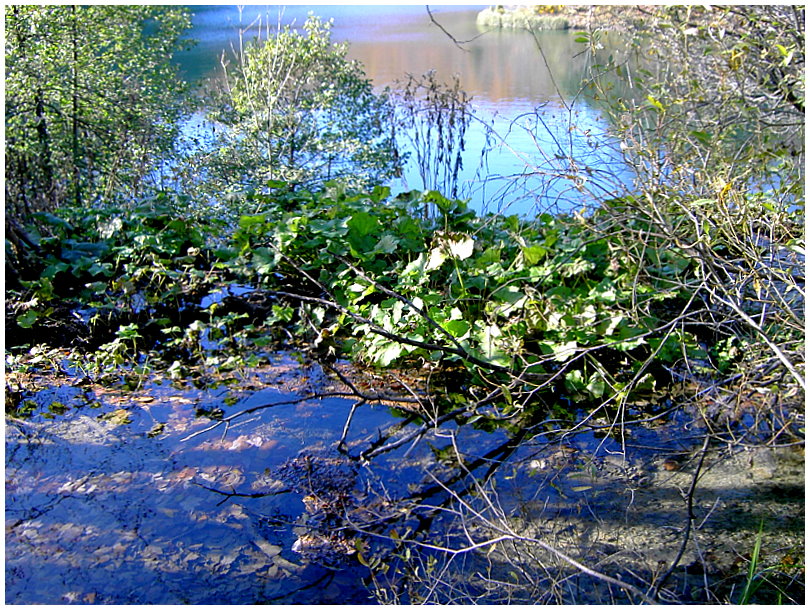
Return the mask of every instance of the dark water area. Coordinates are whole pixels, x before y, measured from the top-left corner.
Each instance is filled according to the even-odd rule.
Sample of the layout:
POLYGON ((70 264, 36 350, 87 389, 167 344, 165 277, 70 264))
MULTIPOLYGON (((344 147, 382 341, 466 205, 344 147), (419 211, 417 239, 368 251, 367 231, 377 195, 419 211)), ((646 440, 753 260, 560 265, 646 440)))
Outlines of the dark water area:
MULTIPOLYGON (((531 216, 543 212, 566 212, 594 204, 595 197, 608 198, 619 194, 632 178, 608 133, 607 121, 581 86, 589 66, 600 59, 589 55, 573 30, 539 32, 482 30, 475 24, 476 15, 484 6, 430 6, 435 24, 423 5, 305 6, 193 6, 193 26, 189 36, 198 43, 177 57, 185 79, 217 78, 222 54, 233 60, 233 49, 238 49, 240 29, 245 40, 260 34, 264 37, 286 23, 301 27, 309 13, 334 20, 333 42, 349 42, 348 58, 359 60, 376 88, 394 87, 409 74, 418 76, 434 70, 439 81, 449 83, 457 74, 462 88, 471 96, 476 118, 468 130, 459 192, 479 212, 505 212, 531 216), (482 151, 487 149, 486 159, 482 163, 482 151)), ((401 177, 390 184, 395 192, 424 188, 414 163, 409 163, 401 177)))

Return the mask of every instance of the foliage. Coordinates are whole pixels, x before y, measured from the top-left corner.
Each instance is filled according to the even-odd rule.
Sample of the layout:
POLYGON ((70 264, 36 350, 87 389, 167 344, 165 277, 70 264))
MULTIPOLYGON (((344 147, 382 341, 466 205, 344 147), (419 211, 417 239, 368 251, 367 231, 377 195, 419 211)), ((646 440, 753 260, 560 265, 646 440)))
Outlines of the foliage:
POLYGON ((714 195, 729 184, 738 189, 769 189, 794 198, 803 196, 803 184, 804 80, 803 8, 792 6, 692 8, 673 7, 663 11, 630 41, 631 49, 641 55, 639 68, 633 69, 628 63, 603 67, 617 69, 624 79, 629 77, 640 92, 636 98, 612 98, 610 108, 630 152, 645 154, 644 149, 666 143, 665 154, 638 159, 647 165, 651 174, 675 183, 692 183, 696 195, 714 195))
MULTIPOLYGON (((203 343, 212 341, 258 341, 261 325, 275 325, 273 336, 293 331, 332 357, 341 352, 377 366, 426 361, 466 367, 473 384, 495 387, 506 405, 522 407, 541 389, 555 389, 576 400, 619 401, 660 386, 676 370, 732 376, 742 370, 770 371, 773 358, 799 382, 803 339, 803 286, 796 272, 803 247, 801 189, 788 172, 776 189, 754 191, 774 167, 772 154, 757 166, 758 149, 702 109, 701 88, 669 64, 672 92, 651 73, 638 70, 634 80, 645 101, 614 97, 609 79, 591 81, 613 115, 624 153, 638 173, 633 192, 604 201, 590 216, 478 217, 462 203, 433 189, 392 197, 384 186, 368 191, 347 188, 346 175, 320 190, 304 190, 302 182, 322 183, 332 172, 320 163, 342 142, 363 142, 385 157, 391 117, 387 99, 374 96, 358 65, 345 61, 345 46, 331 44, 329 26, 314 17, 307 20, 304 36, 288 28, 239 52, 236 74, 226 73, 224 103, 217 117, 230 125, 217 155, 241 167, 227 176, 260 191, 231 197, 228 206, 243 211, 234 227, 194 213, 183 199, 162 194, 134 209, 71 210, 68 215, 39 214, 28 238, 39 250, 41 274, 24 282, 16 315, 17 329, 36 330, 63 312, 55 303, 66 297, 84 305, 91 324, 109 326, 103 362, 119 365, 146 343, 158 341, 190 358, 207 359, 203 343), (167 312, 184 310, 226 279, 265 289, 279 299, 255 315, 214 306, 181 322, 167 312), (749 161, 746 175, 731 175, 739 158, 749 161), (724 176, 721 187, 707 186, 710 172, 724 176), (335 127, 323 130, 322 118, 335 127)), ((404 87, 400 125, 411 129, 426 181, 453 190, 469 114, 463 91, 439 87, 431 74, 404 87)), ((761 46, 777 35, 752 14, 727 10, 717 18, 737 20, 735 34, 720 35, 714 13, 706 13, 697 28, 672 39, 690 45, 727 43, 727 36, 761 46)), ((790 70, 804 57, 785 40, 780 84, 782 106, 796 107, 799 78, 790 70)), ((331 167, 353 172, 361 183, 390 171, 366 155, 367 166, 353 153, 331 167)), ((753 105, 748 126, 762 144, 775 138, 753 105)), ((745 81, 770 88, 774 79, 764 80, 731 63, 745 81)), ((630 64, 615 62, 596 70, 624 73, 630 64)), ((696 76, 704 83, 711 70, 703 66, 696 76)), ((675 9, 670 23, 686 24, 675 9)), ((598 46, 598 33, 582 39, 598 46)), ((745 99, 729 98, 740 109, 745 99)), ((775 20, 789 13, 767 13, 775 20)))
MULTIPOLYGON (((112 173, 129 182, 146 170, 135 161, 170 142, 173 94, 168 71, 155 73, 185 15, 156 8, 120 8, 131 25, 146 15, 163 15, 176 27, 149 59, 136 48, 129 64, 119 30, 105 33, 112 46, 90 53, 90 26, 105 12, 99 7, 10 7, 9 99, 11 188, 23 226, 17 233, 36 255, 35 271, 9 291, 7 335, 17 355, 6 358, 14 367, 67 367, 93 378, 136 388, 157 367, 173 379, 205 384, 217 373, 232 372, 231 381, 279 339, 327 361, 345 355, 367 366, 443 368, 458 381, 439 401, 415 395, 409 421, 422 422, 409 437, 379 436, 367 459, 453 420, 513 432, 515 442, 573 416, 573 407, 620 407, 671 386, 672 376, 708 380, 707 388, 752 394, 769 385, 780 398, 796 399, 804 382, 803 181, 803 52, 797 7, 668 8, 634 43, 661 71, 615 58, 593 68, 592 89, 604 104, 636 180, 596 199, 593 209, 562 216, 478 216, 454 196, 469 115, 467 98, 457 86, 440 87, 432 75, 410 80, 401 94, 399 117, 330 38, 329 25, 311 17, 302 36, 289 28, 239 51, 235 71, 227 65, 218 119, 228 126, 205 166, 214 203, 236 216, 217 218, 201 200, 162 192, 124 204, 113 197, 112 173), (389 188, 375 185, 397 169, 392 129, 409 132, 426 189, 392 197, 389 188), (123 66, 149 83, 129 97, 123 66), (41 344, 61 341, 75 348, 69 355, 41 344), (71 78, 51 88, 36 84, 55 82, 60 68, 71 78), (634 94, 616 86, 615 75, 633 84, 634 94), (82 114, 99 94, 98 115, 82 114), (91 192, 106 205, 83 206, 91 192), (43 204, 28 201, 35 191, 44 194, 43 204), (106 128, 122 140, 97 135, 106 128), (62 47, 48 47, 51 34, 62 47)), ((480 488, 473 495, 483 511, 454 496, 468 532, 493 523, 505 534, 492 539, 507 561, 537 548, 566 561, 540 538, 525 538, 491 491, 480 488)), ((458 552, 438 545, 422 556, 392 533, 414 601, 430 599, 458 552)), ((754 548, 741 601, 749 601, 773 571, 760 568, 761 536, 754 548)), ((375 571, 387 570, 387 563, 359 539, 357 559, 375 571)), ((560 152, 561 175, 582 187, 588 174, 560 152)), ((646 594, 599 572, 597 577, 646 599, 646 594)), ((453 447, 433 448, 436 459, 447 466, 453 447)), ((597 33, 580 37, 594 51, 601 42, 597 33)), ((23 417, 30 406, 19 400, 9 411, 23 417)), ((535 602, 537 580, 526 580, 535 602)), ((778 421, 776 438, 791 426, 778 421)), ((503 580, 491 590, 501 596, 503 580)))
MULTIPOLYGON (((777 367, 788 376, 792 393, 804 387, 804 175, 804 62, 803 7, 758 7, 662 8, 630 42, 631 55, 614 58, 594 68, 590 86, 613 121, 622 154, 636 175, 620 205, 603 205, 603 231, 622 236, 623 249, 639 259, 649 253, 650 238, 658 240, 660 247, 694 266, 693 275, 684 283, 704 305, 704 313, 692 320, 713 331, 712 343, 736 337, 752 347, 746 351, 746 378, 763 383, 777 367), (632 89, 618 86, 618 82, 630 82, 632 89)), ((601 45, 599 32, 580 37, 595 50, 601 45)))
POLYGON ((288 25, 269 36, 241 44, 233 65, 223 57, 223 74, 220 91, 214 94, 212 117, 227 126, 209 160, 209 171, 221 190, 263 189, 269 181, 281 180, 311 188, 328 180, 337 180, 354 187, 367 186, 382 181, 393 173, 397 166, 391 120, 392 108, 386 96, 375 94, 360 65, 346 59, 347 45, 331 42, 331 23, 310 15, 300 33, 288 25))
POLYGON ((374 366, 426 362, 466 366, 473 384, 498 384, 511 411, 518 413, 537 389, 555 389, 581 401, 616 401, 654 389, 666 367, 708 356, 691 329, 677 318, 692 302, 677 280, 689 273, 689 263, 668 253, 648 257, 644 271, 621 248, 621 239, 601 237, 587 225, 545 215, 534 221, 499 216, 477 217, 462 201, 446 199, 434 190, 391 197, 387 187, 358 193, 333 185, 321 194, 279 187, 269 194, 248 197, 260 213, 242 216, 230 242, 219 245, 208 237, 221 231, 220 225, 201 226, 181 212, 183 203, 165 195, 134 210, 75 211, 70 219, 48 217, 58 237, 40 238, 46 256, 39 279, 25 282, 16 324, 35 332, 54 317, 54 303, 74 298, 102 343, 92 361, 96 372, 142 361, 144 352, 157 343, 175 369, 191 362, 208 362, 214 344, 261 347, 270 327, 290 330, 329 357, 344 353, 374 366), (274 298, 257 315, 216 304, 200 309, 201 300, 227 281, 255 286, 274 298), (440 213, 427 219, 420 212, 429 203, 440 213))
POLYGON ((318 196, 282 191, 270 196, 254 196, 263 213, 242 217, 233 241, 239 255, 235 262, 259 283, 300 303, 301 330, 313 340, 324 336, 343 341, 343 349, 357 359, 383 367, 401 361, 461 363, 481 382, 483 375, 519 394, 528 388, 557 387, 582 400, 625 399, 633 390, 651 390, 656 384, 648 358, 667 365, 704 355, 692 332, 668 318, 667 306, 678 312, 691 301, 674 278, 688 273, 688 264, 671 256, 650 257, 648 281, 639 284, 637 262, 623 256, 619 240, 597 236, 586 226, 545 215, 535 221, 495 216, 479 218, 461 201, 446 199, 437 192, 409 193, 390 199, 386 188, 356 195, 333 188, 318 196), (429 200, 440 212, 435 219, 419 219, 419 211, 429 200))
POLYGON ((190 21, 188 10, 178 7, 138 6, 53 6, 16 5, 5 8, 6 38, 6 212, 15 218, 25 220, 35 210, 50 210, 69 200, 76 204, 94 201, 99 197, 138 197, 148 172, 160 155, 170 150, 181 108, 179 94, 184 90, 170 59, 190 21))
POLYGON ((38 247, 41 271, 38 277, 21 281, 20 289, 12 289, 6 293, 17 308, 8 338, 10 346, 46 340, 97 352, 92 358, 79 358, 85 368, 91 366, 97 374, 107 368, 138 363, 143 352, 161 335, 161 329, 171 325, 213 287, 219 276, 213 255, 207 248, 207 235, 217 229, 200 225, 197 220, 184 217, 177 202, 165 195, 160 195, 135 207, 93 209, 64 207, 57 214, 39 213, 29 230, 38 247), (61 336, 48 336, 51 329, 76 328, 61 336))

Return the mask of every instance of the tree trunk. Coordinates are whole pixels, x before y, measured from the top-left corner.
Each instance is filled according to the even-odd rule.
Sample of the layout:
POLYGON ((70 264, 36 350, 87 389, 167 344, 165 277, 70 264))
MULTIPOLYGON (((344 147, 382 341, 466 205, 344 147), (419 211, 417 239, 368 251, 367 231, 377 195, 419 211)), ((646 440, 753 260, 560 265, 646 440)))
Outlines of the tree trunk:
POLYGON ((74 204, 78 207, 81 205, 81 177, 79 165, 79 110, 78 63, 78 29, 77 25, 78 15, 76 5, 72 5, 72 108, 72 148, 73 170, 74 204))
POLYGON ((38 87, 35 98, 36 127, 40 148, 40 166, 42 174, 42 189, 46 206, 50 208, 55 206, 54 196, 55 194, 55 186, 52 155, 50 145, 50 138, 47 126, 47 119, 45 114, 44 101, 44 94, 41 88, 38 87))

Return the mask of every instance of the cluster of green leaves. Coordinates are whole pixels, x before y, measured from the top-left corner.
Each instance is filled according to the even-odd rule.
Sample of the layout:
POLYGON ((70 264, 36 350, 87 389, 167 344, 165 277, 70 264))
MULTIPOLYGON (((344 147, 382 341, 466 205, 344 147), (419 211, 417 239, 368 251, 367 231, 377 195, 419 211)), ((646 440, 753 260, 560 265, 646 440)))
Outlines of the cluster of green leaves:
POLYGON ((34 298, 45 301, 54 298, 75 297, 87 306, 135 309, 159 304, 179 306, 178 296, 193 290, 194 282, 202 279, 206 273, 197 268, 198 258, 205 243, 205 228, 178 214, 175 206, 165 197, 159 197, 134 208, 73 209, 64 207, 58 215, 45 212, 34 215, 39 224, 30 227, 41 257, 42 270, 37 280, 21 282, 34 298))
POLYGON ((117 365, 136 362, 148 328, 164 325, 189 303, 199 299, 212 284, 215 273, 208 265, 205 234, 212 230, 178 214, 176 203, 165 197, 159 197, 134 208, 105 208, 96 210, 64 208, 58 214, 38 213, 35 218, 37 222, 29 227, 30 235, 38 248, 40 272, 37 278, 21 281, 20 290, 10 290, 9 298, 25 304, 24 312, 17 316, 16 323, 35 337, 46 327, 64 323, 65 307, 74 308, 90 327, 90 336, 76 338, 95 343, 111 339, 99 348, 97 365, 117 365))
POLYGON ((648 388, 655 380, 639 375, 651 354, 662 364, 697 355, 700 350, 694 337, 679 327, 668 325, 662 304, 687 300, 665 277, 685 273, 685 266, 665 252, 648 262, 659 269, 645 285, 637 282, 638 272, 609 239, 590 230, 588 224, 546 214, 533 221, 501 216, 479 217, 461 201, 446 199, 436 191, 406 193, 391 199, 387 187, 356 195, 332 187, 319 195, 292 192, 282 187, 275 194, 255 197, 263 212, 243 217, 234 236, 233 263, 266 287, 299 295, 304 321, 300 330, 342 339, 342 349, 355 358, 381 366, 420 360, 462 362, 474 372, 487 371, 528 378, 557 375, 570 395, 594 399, 626 395, 627 383, 648 388), (429 219, 419 214, 430 203, 438 211, 429 219))
POLYGON ((229 286, 239 283, 241 276, 233 266, 231 249, 216 247, 229 235, 225 223, 209 217, 207 222, 188 209, 186 199, 162 193, 133 207, 90 209, 65 206, 56 213, 38 212, 27 229, 38 250, 38 275, 7 291, 7 296, 16 311, 7 340, 12 351, 29 350, 16 366, 36 359, 44 344, 72 345, 67 361, 95 379, 137 385, 151 372, 160 371, 173 379, 194 379, 235 370, 261 363, 267 357, 263 349, 278 339, 270 325, 279 322, 278 332, 287 337, 280 327, 291 319, 292 309, 281 307, 266 320, 255 320, 242 311, 235 311, 223 305, 229 286))

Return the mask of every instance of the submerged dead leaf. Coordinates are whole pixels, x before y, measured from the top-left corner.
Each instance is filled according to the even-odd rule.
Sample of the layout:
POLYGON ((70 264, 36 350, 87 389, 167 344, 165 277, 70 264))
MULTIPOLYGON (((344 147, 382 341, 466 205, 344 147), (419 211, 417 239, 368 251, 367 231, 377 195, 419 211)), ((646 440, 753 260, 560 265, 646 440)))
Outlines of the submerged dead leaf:
POLYGON ((147 434, 148 438, 153 438, 158 436, 164 432, 165 428, 165 423, 157 422, 147 434))
POLYGON ((258 538, 260 539, 254 539, 253 541, 256 546, 269 557, 272 558, 280 554, 282 550, 280 546, 272 544, 266 540, 258 538))
POLYGON ((126 425, 131 423, 131 413, 125 409, 117 409, 109 413, 104 414, 99 417, 102 421, 107 421, 111 423, 115 426, 126 425))
POLYGON ((183 481, 192 479, 197 472, 195 468, 191 467, 187 467, 179 471, 170 475, 171 478, 183 481))
POLYGON ((228 466, 206 466, 198 474, 199 478, 209 484, 213 484, 227 488, 235 488, 243 483, 245 478, 242 470, 236 467, 228 466))

